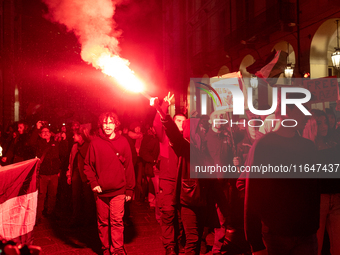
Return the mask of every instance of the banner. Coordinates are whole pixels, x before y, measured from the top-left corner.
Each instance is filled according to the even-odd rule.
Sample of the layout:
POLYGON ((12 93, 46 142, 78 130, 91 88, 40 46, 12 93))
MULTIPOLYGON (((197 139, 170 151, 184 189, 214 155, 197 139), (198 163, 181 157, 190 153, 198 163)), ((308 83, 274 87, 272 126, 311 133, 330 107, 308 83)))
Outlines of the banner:
POLYGON ((246 69, 249 73, 253 74, 259 78, 263 79, 267 83, 271 86, 275 85, 276 82, 281 73, 283 73, 287 65, 287 59, 288 55, 287 52, 286 52, 279 50, 280 51, 273 50, 266 60, 264 61, 260 59, 256 60, 253 64, 247 67, 246 69))
MULTIPOLYGON (((214 103, 214 110, 223 110, 226 112, 232 112, 234 107, 233 102, 234 102, 233 95, 234 93, 229 89, 233 89, 230 85, 234 86, 238 89, 240 89, 243 93, 243 97, 247 99, 247 91, 245 86, 243 82, 242 76, 240 72, 236 72, 232 73, 228 73, 228 74, 222 76, 222 78, 212 78, 210 79, 211 85, 211 87, 215 89, 218 95, 214 94, 213 95, 214 98, 216 102, 216 106, 214 103)), ((244 100, 245 108, 246 110, 247 106, 247 100, 244 100)))
POLYGON ((7 240, 13 240, 17 243, 28 244, 32 241, 32 232, 35 224, 38 194, 37 187, 37 166, 40 159, 37 158, 2 167, 0 167, 0 237, 7 240))
POLYGON ((337 101, 339 98, 339 88, 337 78, 334 76, 330 77, 328 77, 317 79, 311 79, 303 82, 304 86, 304 87, 310 91, 312 95, 311 99, 308 103, 313 103, 326 102, 337 101))

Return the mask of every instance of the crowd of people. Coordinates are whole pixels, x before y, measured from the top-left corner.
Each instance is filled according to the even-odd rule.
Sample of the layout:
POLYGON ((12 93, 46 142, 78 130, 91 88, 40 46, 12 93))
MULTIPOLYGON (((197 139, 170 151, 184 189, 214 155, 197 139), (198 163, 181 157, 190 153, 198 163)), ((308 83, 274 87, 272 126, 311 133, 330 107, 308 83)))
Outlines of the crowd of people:
POLYGON ((9 129, 1 135, 2 158, 0 164, 4 166, 36 157, 40 157, 39 178, 39 192, 36 224, 40 223, 42 217, 58 219, 68 198, 72 204, 70 227, 75 228, 97 223, 103 254, 125 254, 123 238, 124 226, 129 220, 129 204, 131 200, 137 205, 148 203, 155 211, 155 218, 161 227, 162 241, 166 255, 184 253, 188 255, 203 254, 207 252, 206 238, 209 233, 214 232, 213 254, 321 254, 325 235, 329 243, 328 249, 332 255, 340 254, 340 180, 332 178, 319 179, 307 178, 258 178, 255 173, 238 173, 237 178, 227 178, 222 174, 212 178, 202 178, 195 170, 195 166, 244 166, 269 165, 338 164, 340 134, 333 109, 311 110, 312 117, 305 116, 296 105, 288 105, 284 116, 279 109, 271 116, 257 116, 247 111, 247 120, 241 120, 232 127, 213 121, 217 119, 224 119, 225 111, 215 111, 209 115, 187 119, 186 115, 179 113, 172 118, 167 114, 172 98, 169 93, 163 100, 152 99, 151 104, 157 111, 153 122, 147 125, 136 122, 121 124, 117 114, 110 112, 99 115, 98 128, 73 121, 70 132, 64 125, 55 135, 46 121, 38 121, 30 131, 26 122, 18 122, 15 128, 9 129), (296 126, 273 125, 260 127, 253 125, 247 125, 247 121, 262 119, 267 125, 265 118, 281 120, 296 120, 296 126))

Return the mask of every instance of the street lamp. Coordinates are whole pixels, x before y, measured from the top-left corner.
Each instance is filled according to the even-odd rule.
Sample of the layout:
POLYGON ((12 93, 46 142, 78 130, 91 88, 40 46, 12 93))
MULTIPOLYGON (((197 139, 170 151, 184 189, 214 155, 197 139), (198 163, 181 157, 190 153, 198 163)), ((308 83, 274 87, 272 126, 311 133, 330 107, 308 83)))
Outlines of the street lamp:
POLYGON ((337 26, 337 48, 336 46, 335 51, 336 52, 332 53, 331 59, 332 59, 333 66, 338 69, 340 68, 340 54, 339 41, 338 30, 338 26, 339 20, 336 20, 337 26))
POLYGON ((284 69, 285 77, 289 79, 292 78, 293 74, 293 69, 291 64, 289 63, 288 63, 286 68, 285 71, 284 69))
POLYGON ((251 87, 254 89, 256 89, 258 86, 258 80, 256 76, 255 77, 251 77, 250 82, 251 87))

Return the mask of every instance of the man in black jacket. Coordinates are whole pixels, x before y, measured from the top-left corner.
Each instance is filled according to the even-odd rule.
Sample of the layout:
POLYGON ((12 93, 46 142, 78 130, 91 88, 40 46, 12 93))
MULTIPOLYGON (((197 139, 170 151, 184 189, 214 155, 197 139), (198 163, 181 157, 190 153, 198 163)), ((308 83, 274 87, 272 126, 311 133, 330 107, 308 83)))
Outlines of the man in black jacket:
MULTIPOLYGON (((167 136, 159 115, 157 114, 155 117, 153 124, 159 141, 160 149, 160 153, 159 160, 160 158, 159 191, 159 203, 161 215, 161 219, 162 239, 163 245, 166 250, 166 255, 176 255, 177 253, 176 249, 177 243, 181 243, 181 237, 183 228, 181 224, 179 224, 179 220, 176 220, 177 208, 173 199, 175 191, 176 185, 178 161, 178 157, 172 148, 169 143, 169 139, 167 136), (174 231, 178 228, 178 231, 174 231)), ((174 121, 181 132, 183 131, 182 125, 186 117, 183 115, 179 114, 174 116, 174 121)), ((167 112, 172 98, 169 93, 165 98, 161 106, 160 105, 162 112, 167 112)))
POLYGON ((47 195, 47 210, 46 215, 51 217, 54 212, 56 201, 57 190, 61 164, 60 157, 67 155, 67 144, 65 140, 58 142, 53 139, 49 126, 45 125, 45 127, 41 121, 38 121, 30 139, 30 143, 36 151, 36 156, 40 158, 39 179, 39 192, 37 212, 37 223, 39 223, 41 219, 44 207, 44 203, 47 195))
MULTIPOLYGON (((232 147, 232 143, 229 130, 225 128, 225 125, 215 123, 215 119, 223 119, 224 117, 225 111, 215 111, 210 114, 210 121, 209 121, 212 125, 209 129, 206 136, 207 146, 207 153, 211 158, 214 165, 225 166, 232 165, 233 154, 232 147)), ((215 195, 213 199, 216 208, 216 212, 218 219, 219 225, 216 225, 214 229, 215 236, 214 237, 214 243, 212 249, 212 254, 220 254, 221 250, 224 240, 226 232, 227 223, 227 219, 230 214, 230 211, 228 207, 228 194, 229 188, 228 179, 223 176, 223 173, 216 173, 216 179, 212 181, 214 183, 213 187, 215 195)))
POLYGON ((103 254, 126 254, 123 245, 123 235, 124 227, 123 223, 124 207, 124 202, 131 200, 135 183, 135 177, 133 168, 131 151, 127 139, 114 131, 120 125, 118 117, 115 113, 110 112, 102 114, 99 118, 99 123, 102 128, 98 136, 91 141, 85 161, 84 171, 90 183, 92 190, 97 194, 96 201, 99 236, 102 243, 103 254))
MULTIPOLYGON (((268 174, 263 179, 262 173, 251 172, 247 174, 245 192, 245 230, 247 239, 251 246, 253 254, 265 254, 263 249, 267 249, 268 255, 285 254, 318 254, 316 233, 319 227, 320 196, 318 192, 317 179, 303 179, 303 172, 298 179, 292 179, 296 174, 279 173, 275 172, 268 174)), ((303 129, 306 123, 306 116, 294 105, 288 105, 286 115, 281 116, 280 108, 276 112, 277 119, 281 119, 289 122, 296 121, 296 126, 280 126, 278 130, 267 134, 255 142, 248 155, 245 165, 253 167, 266 166, 270 165, 274 167, 283 166, 298 166, 306 164, 313 164, 315 156, 315 148, 314 143, 298 135, 297 131, 303 129)))

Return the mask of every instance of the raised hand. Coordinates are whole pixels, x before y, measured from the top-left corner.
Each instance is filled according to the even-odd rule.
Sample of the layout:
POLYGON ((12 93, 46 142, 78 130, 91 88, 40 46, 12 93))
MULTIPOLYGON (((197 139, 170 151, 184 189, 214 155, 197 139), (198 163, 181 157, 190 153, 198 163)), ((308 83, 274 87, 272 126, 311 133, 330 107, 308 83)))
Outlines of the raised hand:
POLYGON ((165 96, 164 100, 166 103, 167 101, 170 106, 171 104, 171 100, 173 99, 174 95, 173 93, 172 97, 169 91, 167 96, 165 96))
POLYGON ((92 189, 92 190, 97 193, 102 193, 102 190, 100 186, 97 186, 92 189))
POLYGON ((42 121, 39 120, 36 124, 37 129, 40 130, 43 124, 42 121))
MULTIPOLYGON (((166 115, 162 110, 160 104, 159 106, 159 101, 157 97, 153 98, 151 98, 150 101, 150 105, 154 107, 157 111, 163 120, 164 118, 165 120, 166 115)), ((169 94, 170 96, 170 93, 169 94)))
POLYGON ((155 98, 151 98, 150 101, 150 106, 157 108, 156 109, 160 107, 159 102, 159 101, 158 97, 153 97, 155 98))
POLYGON ((340 111, 340 100, 338 100, 336 101, 336 105, 335 109, 336 111, 340 111))

